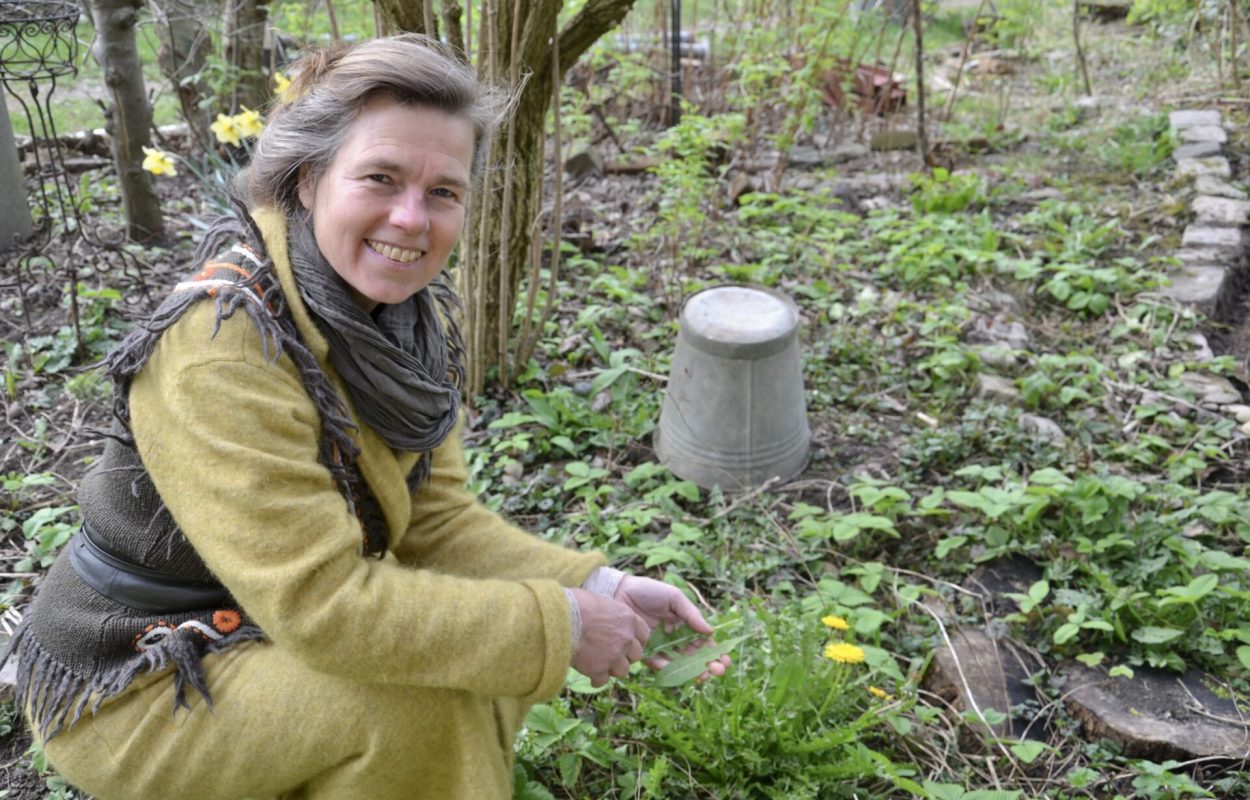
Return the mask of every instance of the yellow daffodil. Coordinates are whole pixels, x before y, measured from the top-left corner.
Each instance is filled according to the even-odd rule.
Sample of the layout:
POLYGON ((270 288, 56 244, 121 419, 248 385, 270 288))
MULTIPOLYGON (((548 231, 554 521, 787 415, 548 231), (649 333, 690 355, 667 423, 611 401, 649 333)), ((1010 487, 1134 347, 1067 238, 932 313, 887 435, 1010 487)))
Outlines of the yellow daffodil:
POLYGON ((840 631, 846 631, 850 629, 850 626, 844 618, 834 615, 829 615, 822 618, 821 621, 824 625, 832 629, 840 631))
POLYGON ((220 143, 239 146, 241 141, 241 133, 236 118, 219 113, 215 122, 210 125, 210 129, 220 143))
POLYGON ((259 134, 264 129, 264 121, 259 112, 243 107, 243 111, 233 117, 234 123, 240 134, 244 138, 250 138, 259 134))
POLYGON ((294 98, 290 89, 291 82, 285 73, 278 71, 273 73, 274 86, 274 90, 279 102, 283 104, 291 102, 294 98))
POLYGON ((855 663, 862 663, 865 657, 864 650, 857 646, 844 642, 830 643, 824 648, 824 656, 829 659, 838 663, 850 664, 855 663))
POLYGON ((878 687, 869 685, 866 690, 873 696, 881 700, 890 701, 894 700, 893 696, 884 690, 878 687))
POLYGON ((142 165, 144 170, 158 176, 168 175, 173 176, 177 174, 172 157, 161 150, 144 146, 142 149, 145 155, 142 165))

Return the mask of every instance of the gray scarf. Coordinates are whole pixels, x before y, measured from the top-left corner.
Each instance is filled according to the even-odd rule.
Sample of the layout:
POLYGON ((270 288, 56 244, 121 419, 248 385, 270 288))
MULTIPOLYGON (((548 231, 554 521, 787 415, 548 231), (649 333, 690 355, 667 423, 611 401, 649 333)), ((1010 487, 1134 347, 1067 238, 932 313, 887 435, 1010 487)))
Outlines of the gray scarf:
MULTIPOLYGON (((450 288, 439 279, 401 304, 382 305, 370 316, 351 299, 346 285, 317 248, 310 218, 290 220, 290 258, 301 298, 308 307, 318 327, 329 343, 330 361, 345 382, 354 407, 366 423, 393 449, 428 454, 443 442, 458 421, 463 371, 463 346, 453 314, 459 302, 450 288), (446 319, 446 331, 440 317, 440 310, 446 319)), ((429 475, 429 458, 422 458, 409 484, 420 484, 429 475)))

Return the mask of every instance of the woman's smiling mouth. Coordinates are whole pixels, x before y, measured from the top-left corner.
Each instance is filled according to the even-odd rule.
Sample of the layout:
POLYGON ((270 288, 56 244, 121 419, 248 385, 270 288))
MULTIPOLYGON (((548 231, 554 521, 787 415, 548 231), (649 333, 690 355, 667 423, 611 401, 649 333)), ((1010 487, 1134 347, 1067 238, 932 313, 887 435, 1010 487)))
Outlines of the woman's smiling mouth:
POLYGON ((374 240, 365 240, 369 247, 390 260, 402 263, 409 263, 417 261, 424 254, 423 251, 405 249, 397 247, 374 240))

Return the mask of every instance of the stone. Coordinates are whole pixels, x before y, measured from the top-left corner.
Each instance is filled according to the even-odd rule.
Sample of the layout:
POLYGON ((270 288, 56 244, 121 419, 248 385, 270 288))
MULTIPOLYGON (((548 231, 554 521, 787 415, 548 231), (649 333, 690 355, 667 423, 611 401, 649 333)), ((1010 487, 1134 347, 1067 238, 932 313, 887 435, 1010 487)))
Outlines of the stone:
POLYGON ((1040 668, 1031 656, 1005 639, 995 639, 982 630, 964 629, 950 632, 950 646, 941 646, 937 650, 924 680, 925 688, 944 699, 959 711, 971 711, 974 707, 982 712, 992 709, 1005 715, 1004 721, 974 731, 981 736, 1007 737, 1020 735, 1028 725, 1028 721, 1012 719, 1012 710, 1037 698, 1035 691, 1025 683, 1031 671, 1040 668))
POLYGON ((1000 313, 991 318, 986 316, 980 315, 975 316, 968 334, 969 341, 990 344, 1004 344, 1014 350, 1027 350, 1030 343, 1030 338, 1027 331, 1021 323, 1011 320, 1004 314, 1000 313))
POLYGON ((977 390, 978 396, 1004 403, 1016 403, 1020 398, 1020 393, 1012 380, 996 375, 982 373, 977 376, 978 385, 977 390))
POLYGON ((1239 424, 1243 424, 1250 423, 1250 406, 1241 404, 1228 404, 1224 409, 1225 412, 1233 416, 1239 424))
POLYGON ((1222 683, 1193 669, 1182 674, 1142 667, 1135 668, 1133 677, 1108 678, 1102 671, 1073 663, 1064 666, 1062 672, 1066 685, 1065 701, 1069 710, 1082 724, 1088 739, 1108 739, 1120 745, 1124 756, 1151 760, 1220 758, 1244 761, 1250 754, 1244 719, 1245 709, 1230 699, 1218 695, 1211 688, 1222 683))
POLYGON ((1018 366, 1018 358, 1016 352, 1008 346, 1001 344, 994 344, 973 349, 981 363, 992 368, 1004 370, 1010 370, 1018 366))
POLYGON ((789 154, 788 161, 788 165, 798 168, 817 168, 823 165, 824 158, 818 149, 814 147, 802 145, 796 145, 791 150, 789 154))
POLYGON ((1223 251, 1212 248, 1183 248, 1173 256, 1185 265, 1218 266, 1223 266, 1223 262, 1229 261, 1227 251, 1223 251))
POLYGON ((1220 144, 1215 142, 1195 142, 1178 146, 1172 153, 1173 159, 1179 161, 1183 159, 1198 159, 1221 155, 1222 148, 1220 144))
POLYGON ((1223 180, 1211 175, 1204 175, 1196 177, 1195 188, 1198 194, 1227 197, 1235 199, 1247 199, 1247 193, 1223 180))
POLYGON ((1189 265, 1169 274, 1170 285, 1158 289, 1161 295, 1196 307, 1205 313, 1212 313, 1222 292, 1227 273, 1223 267, 1211 266, 1189 265))
POLYGON ((1045 200, 1061 200, 1065 198, 1065 193, 1060 189, 1053 187, 1044 187, 1026 192, 1019 197, 1022 201, 1034 203, 1040 203, 1045 200))
POLYGON ((9 695, 16 685, 17 681, 17 659, 15 658, 6 662, 3 668, 0 668, 0 699, 9 695))
POLYGON ((1041 438, 1045 438, 1055 443, 1062 443, 1068 438, 1058 423, 1049 418, 1031 414, 1021 414, 1018 419, 1019 424, 1022 430, 1033 434, 1041 438))
POLYGON ((1182 237, 1182 248, 1211 249, 1216 251, 1222 256, 1237 256, 1243 248, 1243 233, 1238 228, 1222 227, 1214 227, 1195 223, 1186 227, 1182 237))
POLYGON ((1222 124, 1220 112, 1216 110, 1182 110, 1170 112, 1169 119, 1171 128, 1178 130, 1192 127, 1207 126, 1218 126, 1222 124))
POLYGON ((846 143, 834 148, 828 159, 834 164, 839 164, 844 163, 868 156, 871 150, 866 146, 856 143, 846 143))
POLYGON ((1227 142, 1227 134, 1220 125, 1201 125, 1188 127, 1180 130, 1177 135, 1181 142, 1188 143, 1212 142, 1223 144, 1227 142))
POLYGON ((1226 179, 1231 178, 1231 168, 1227 159, 1222 157, 1210 157, 1208 158, 1186 158, 1177 160, 1177 175, 1181 177, 1197 177, 1203 175, 1211 175, 1226 179))
POLYGON ((1187 355, 1190 361, 1207 361, 1212 360, 1215 356, 1205 335, 1197 331, 1193 331, 1183 336, 1183 340, 1189 342, 1193 347, 1193 352, 1187 355))
POLYGON ((588 177, 600 177, 604 175, 605 165, 602 157, 594 148, 588 148, 572 155, 565 161, 565 169, 572 180, 578 180, 588 177))
POLYGON ((1221 376, 1209 373, 1195 372, 1184 372, 1180 377, 1181 384, 1191 390, 1198 402, 1216 405, 1240 404, 1243 399, 1238 389, 1227 379, 1221 376))
POLYGON ((1220 226, 1238 226, 1246 224, 1250 219, 1250 201, 1202 195, 1194 199, 1191 206, 1196 216, 1196 223, 1220 226))

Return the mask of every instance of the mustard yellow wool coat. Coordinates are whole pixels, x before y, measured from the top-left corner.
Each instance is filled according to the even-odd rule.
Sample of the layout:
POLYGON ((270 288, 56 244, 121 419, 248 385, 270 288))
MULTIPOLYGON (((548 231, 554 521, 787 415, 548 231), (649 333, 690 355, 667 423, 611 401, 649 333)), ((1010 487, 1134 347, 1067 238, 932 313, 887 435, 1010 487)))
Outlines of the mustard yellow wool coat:
MULTIPOLYGON (((255 325, 241 312, 223 322, 215 337, 213 303, 196 304, 165 334, 129 391, 132 429, 139 453, 168 509, 205 562, 267 635, 269 641, 243 644, 203 661, 214 708, 198 697, 172 717, 172 675, 147 676, 48 743, 48 758, 71 780, 103 800, 155 798, 331 797, 338 798, 510 798, 512 740, 528 704, 555 696, 562 685, 571 659, 570 611, 563 587, 580 585, 605 559, 549 544, 508 524, 470 495, 458 430, 433 455, 431 483, 410 496, 404 480, 418 456, 393 451, 355 415, 360 471, 380 503, 390 533, 390 550, 381 561, 360 557, 360 526, 318 458, 319 418, 291 360, 268 361, 255 325)), ((347 391, 328 361, 328 348, 299 297, 288 261, 285 222, 276 212, 256 213, 299 334, 345 399, 347 391)))

